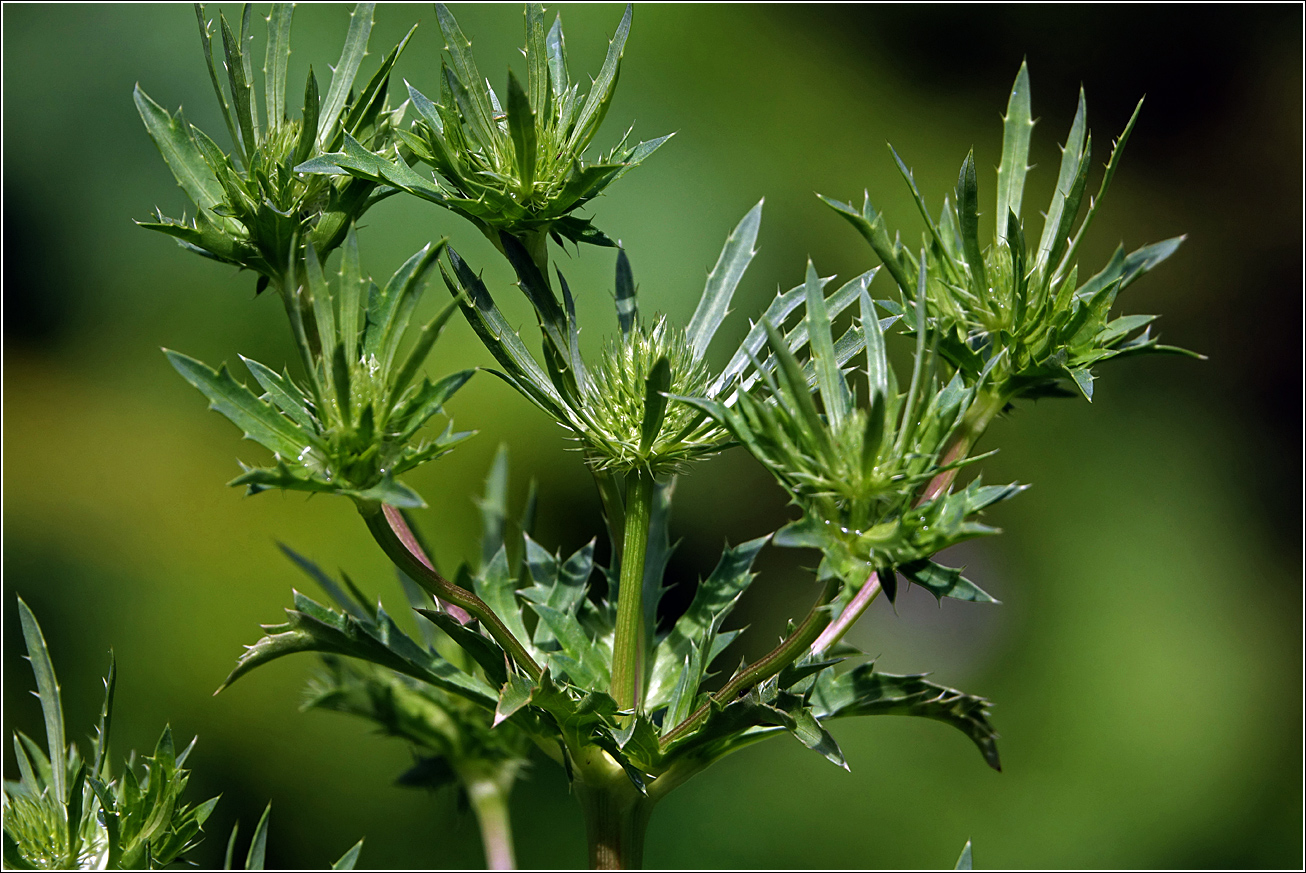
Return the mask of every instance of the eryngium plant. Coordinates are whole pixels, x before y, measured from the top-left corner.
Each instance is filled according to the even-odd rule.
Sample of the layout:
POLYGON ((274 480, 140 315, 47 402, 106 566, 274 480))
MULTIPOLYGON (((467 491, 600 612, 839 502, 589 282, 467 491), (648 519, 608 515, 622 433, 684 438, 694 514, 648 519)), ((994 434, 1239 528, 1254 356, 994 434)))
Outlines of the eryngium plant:
POLYGON ((190 774, 183 766, 195 742, 177 754, 170 729, 165 727, 152 756, 137 759, 134 753, 115 778, 109 755, 109 739, 117 671, 111 653, 103 704, 90 758, 84 758, 75 743, 66 743, 61 691, 41 628, 23 599, 17 598, 21 624, 43 714, 47 744, 46 751, 20 731, 15 734, 14 747, 21 780, 3 783, 4 866, 8 869, 99 869, 162 868, 181 858, 199 842, 202 827, 218 802, 217 796, 197 806, 179 801, 190 774))
POLYGON ((957 374, 944 386, 938 385, 936 356, 924 347, 924 307, 914 306, 917 346, 910 386, 899 395, 894 372, 887 362, 881 324, 867 291, 867 277, 856 279, 861 331, 865 338, 867 391, 866 404, 858 405, 833 341, 820 277, 809 261, 805 286, 811 355, 805 371, 777 329, 764 320, 776 364, 772 370, 759 366, 766 389, 739 395, 735 406, 707 399, 685 398, 715 419, 777 478, 804 516, 776 533, 776 544, 821 549, 823 559, 817 577, 842 580, 842 597, 849 600, 869 579, 894 596, 894 569, 938 596, 993 602, 992 598, 956 571, 935 565, 930 556, 965 539, 998 532, 971 519, 979 511, 1020 491, 1019 486, 980 487, 978 480, 957 494, 937 494, 931 499, 917 499, 928 482, 968 462, 942 460, 974 401, 978 389, 966 386, 957 374), (822 415, 810 390, 808 372, 815 375, 822 415))
POLYGON ((510 70, 504 102, 477 68, 468 40, 447 7, 435 5, 450 63, 442 63, 440 101, 434 102, 411 85, 406 85, 416 115, 409 130, 397 130, 398 148, 373 149, 346 135, 342 152, 323 155, 297 168, 303 172, 340 173, 390 185, 456 212, 476 225, 497 247, 501 231, 520 238, 543 269, 548 237, 612 247, 610 239, 575 212, 655 151, 670 135, 631 146, 629 129, 617 144, 593 161, 585 157, 613 100, 633 11, 627 5, 600 70, 585 97, 580 97, 580 83, 571 81, 560 15, 546 34, 543 7, 529 3, 525 13, 526 86, 510 70), (436 178, 422 177, 409 166, 408 153, 435 171, 436 178))
MULTIPOLYGON (((92 758, 83 758, 75 743, 66 743, 62 694, 41 628, 21 596, 17 601, 24 638, 44 718, 47 746, 45 750, 20 731, 15 733, 14 748, 21 779, 3 783, 3 865, 8 870, 55 869, 163 869, 178 863, 194 863, 185 857, 202 839, 202 829, 218 802, 218 796, 196 806, 181 800, 191 772, 183 768, 198 738, 178 753, 169 726, 165 728, 151 756, 128 755, 125 767, 115 776, 108 750, 117 675, 112 651, 100 716, 93 738, 92 758)), ((254 831, 243 865, 234 869, 263 870, 270 810, 270 803, 254 831)), ((361 850, 362 839, 333 864, 331 869, 352 870, 361 850)), ((228 838, 224 869, 233 869, 238 822, 228 838)))
POLYGON ((212 83, 235 152, 229 156, 205 133, 187 122, 180 110, 171 115, 137 86, 134 97, 140 116, 171 172, 196 208, 193 218, 170 219, 156 210, 156 220, 138 223, 176 238, 180 245, 210 258, 259 273, 258 292, 273 283, 279 290, 286 282, 286 270, 308 244, 324 256, 343 242, 348 229, 373 203, 395 192, 368 180, 303 174, 294 168, 348 140, 381 150, 391 144, 407 103, 392 111, 388 103, 389 74, 413 31, 389 52, 361 91, 354 87, 373 23, 373 3, 360 3, 354 8, 344 46, 325 97, 320 96, 317 81, 310 66, 301 118, 290 119, 286 95, 293 4, 274 4, 266 19, 268 35, 263 72, 265 89, 262 119, 252 66, 251 4, 245 5, 238 37, 223 16, 219 16, 227 87, 225 91, 212 58, 211 23, 205 18, 203 5, 196 4, 202 46, 212 83))
POLYGON ((1104 321, 1115 292, 1174 246, 1123 256, 1076 291, 1073 240, 1061 245, 1087 181, 1087 146, 1074 135, 1040 250, 1026 250, 1018 217, 1029 130, 1024 69, 1012 101, 999 185, 1000 231, 986 254, 979 247, 973 159, 964 166, 957 207, 948 206, 919 257, 891 244, 878 214, 838 206, 868 237, 900 288, 899 300, 873 301, 870 270, 832 292, 810 263, 803 284, 774 298, 724 368, 714 374, 704 357, 755 250, 761 203, 731 233, 687 326, 640 313, 629 259, 618 250, 615 286, 617 329, 597 363, 583 360, 572 292, 560 271, 556 293, 547 272, 547 236, 602 241, 571 223, 569 185, 596 193, 631 162, 587 173, 580 157, 606 111, 631 14, 628 10, 597 82, 582 105, 567 79, 559 25, 545 38, 541 9, 527 8, 527 88, 510 82, 506 113, 476 70, 451 14, 438 10, 451 58, 439 106, 410 89, 420 119, 398 146, 371 151, 346 134, 342 150, 299 166, 301 171, 341 172, 442 202, 474 221, 505 255, 540 324, 540 355, 529 350, 476 272, 451 248, 440 270, 455 302, 498 364, 497 374, 573 435, 601 496, 611 547, 608 567, 597 561, 594 539, 567 557, 534 541, 526 524, 505 535, 501 474, 494 474, 481 509, 487 522, 481 562, 447 579, 430 560, 401 509, 418 501, 393 475, 446 447, 414 443, 416 429, 467 376, 410 387, 449 309, 437 315, 402 367, 391 366, 412 298, 405 283, 437 262, 439 243, 413 258, 383 290, 364 285, 353 236, 341 256, 339 291, 328 290, 320 247, 292 245, 282 289, 307 382, 252 368, 267 394, 262 398, 186 358, 173 361, 225 413, 278 455, 275 465, 237 480, 252 487, 329 491, 351 497, 380 548, 434 603, 412 596, 431 636, 418 642, 391 619, 316 572, 337 609, 296 594, 294 608, 241 658, 231 679, 283 653, 313 651, 332 656, 315 701, 367 718, 441 757, 471 794, 469 773, 511 763, 523 737, 564 768, 585 814, 592 864, 602 867, 639 865, 648 819, 657 800, 727 753, 784 732, 831 761, 847 766, 825 722, 845 715, 908 714, 944 721, 967 734, 995 770, 999 760, 986 700, 910 676, 885 675, 864 662, 848 670, 839 662, 860 652, 838 642, 881 590, 893 597, 899 575, 941 597, 992 601, 978 586, 934 560, 939 550, 969 537, 997 532, 979 521, 983 509, 1020 491, 1020 486, 951 485, 989 421, 1015 399, 1048 393, 1095 360, 1158 347, 1147 337, 1122 340, 1141 324, 1104 321), (683 615, 658 628, 671 546, 668 531, 677 475, 735 442, 751 452, 785 488, 802 517, 782 529, 727 548, 683 615), (770 652, 713 682, 712 668, 737 633, 724 624, 755 576, 754 559, 768 543, 820 549, 819 597, 770 652), (915 358, 905 392, 887 361, 884 331, 896 324, 915 341, 915 358), (407 149, 443 174, 432 187, 409 166, 407 149), (550 149, 571 150, 568 175, 539 149, 547 137, 550 149), (844 368, 864 349, 866 390, 844 368), (831 325, 850 307, 857 317, 837 340, 831 325))

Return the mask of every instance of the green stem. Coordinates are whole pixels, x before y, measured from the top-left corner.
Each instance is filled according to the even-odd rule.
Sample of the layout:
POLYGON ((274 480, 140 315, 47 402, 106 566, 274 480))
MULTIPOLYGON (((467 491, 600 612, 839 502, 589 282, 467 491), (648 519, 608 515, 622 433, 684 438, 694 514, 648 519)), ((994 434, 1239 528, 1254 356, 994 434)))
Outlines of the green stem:
POLYGON ((477 819, 481 834, 487 867, 493 870, 516 870, 516 863, 509 812, 509 796, 515 772, 501 779, 489 775, 468 778, 462 781, 472 809, 477 819))
POLYGON ((641 869, 645 836, 655 801, 639 793, 619 765, 600 750, 592 748, 589 762, 577 762, 578 777, 572 786, 580 804, 586 825, 590 868, 599 870, 641 869))
POLYGON ((697 729, 709 714, 713 702, 719 705, 728 704, 746 690, 770 678, 804 655, 830 622, 830 614, 825 608, 838 592, 838 583, 832 579, 807 615, 792 634, 766 655, 741 670, 721 689, 712 696, 712 701, 706 702, 662 738, 660 744, 663 749, 697 729))
POLYGON ((643 606, 644 568, 655 483, 653 475, 645 471, 632 471, 627 475, 623 543, 620 559, 620 575, 611 679, 611 695, 622 710, 635 710, 642 704, 642 688, 645 664, 643 606))
POLYGON ((358 508, 375 540, 391 560, 404 572, 436 598, 456 605, 478 620, 489 634, 533 680, 538 680, 543 672, 523 646, 486 603, 473 593, 448 581, 432 567, 426 565, 413 554, 392 525, 389 515, 399 516, 397 510, 372 502, 359 502, 358 508))

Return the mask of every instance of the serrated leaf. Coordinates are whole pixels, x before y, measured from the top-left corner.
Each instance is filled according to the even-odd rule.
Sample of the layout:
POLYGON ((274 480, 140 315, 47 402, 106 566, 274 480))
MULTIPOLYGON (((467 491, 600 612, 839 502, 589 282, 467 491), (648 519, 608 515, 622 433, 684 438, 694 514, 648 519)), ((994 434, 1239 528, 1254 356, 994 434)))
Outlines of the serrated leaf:
POLYGON ((1008 239, 1002 218, 1010 213, 1020 216, 1024 184, 1026 177, 1031 132, 1034 125, 1031 115, 1030 86, 1027 65, 1023 60, 1011 91, 1005 116, 1001 159, 998 171, 996 215, 999 219, 996 226, 996 241, 999 245, 1008 239))
POLYGON ((328 136, 336 126, 354 83, 362 59, 365 55, 372 25, 375 3, 357 3, 350 15, 350 22, 340 58, 334 67, 331 82, 320 111, 316 137, 319 147, 325 149, 331 144, 328 136))
POLYGON ((211 408, 225 416, 244 432, 246 437, 255 441, 284 458, 297 459, 310 449, 314 441, 308 434, 232 378, 224 364, 217 372, 201 362, 180 353, 164 349, 165 355, 182 376, 209 399, 211 408))
POLYGON ((530 681, 521 675, 513 673, 508 675, 507 680, 500 689, 495 710, 492 726, 496 727, 530 702, 534 689, 530 681))
POLYGON ((598 75, 593 82, 567 143, 567 150, 576 153, 582 151, 592 138, 601 124, 611 102, 619 72, 622 55, 629 32, 634 6, 628 3, 614 35, 610 41, 605 59, 598 75))
POLYGON ((716 263, 708 276, 703 293, 686 331, 686 336, 696 359, 701 359, 728 311, 732 296, 756 252, 755 245, 759 230, 764 198, 750 209, 728 236, 716 263))
POLYGON ((958 728, 976 744, 989 766, 996 770, 1001 770, 996 741, 998 736, 988 721, 988 700, 928 682, 920 675, 903 676, 874 672, 874 664, 863 664, 846 673, 836 676, 832 673, 823 674, 812 693, 813 710, 819 719, 864 715, 912 715, 938 720, 958 728))
POLYGON ((67 753, 63 711, 60 688, 40 625, 22 598, 18 596, 19 614, 28 658, 35 678, 44 721, 51 770, 49 782, 53 791, 54 802, 61 805, 67 802, 67 753))
POLYGON ((946 596, 963 601, 997 603, 999 602, 963 576, 961 570, 940 566, 927 558, 899 565, 896 570, 912 582, 926 589, 938 599, 946 596))
POLYGON ((214 173, 205 161, 180 112, 174 117, 156 103, 137 84, 132 95, 139 113, 152 139, 181 188, 197 206, 210 211, 222 201, 222 190, 214 173))

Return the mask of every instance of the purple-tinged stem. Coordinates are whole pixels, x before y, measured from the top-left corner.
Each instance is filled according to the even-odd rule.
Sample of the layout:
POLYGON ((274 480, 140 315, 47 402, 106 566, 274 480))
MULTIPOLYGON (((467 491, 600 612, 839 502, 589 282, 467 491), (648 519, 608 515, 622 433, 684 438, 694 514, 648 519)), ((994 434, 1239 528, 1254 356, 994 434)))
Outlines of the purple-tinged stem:
MULTIPOLYGON (((388 505, 383 505, 383 512, 388 523, 402 544, 428 569, 435 571, 435 567, 422 548, 415 535, 398 509, 388 505)), ((455 604, 435 597, 439 606, 462 625, 469 625, 473 620, 472 616, 465 610, 455 604)))
POLYGON ((818 655, 833 646, 862 615, 879 592, 881 587, 877 572, 872 571, 865 583, 839 616, 830 624, 825 629, 812 645, 810 650, 813 655, 818 655))

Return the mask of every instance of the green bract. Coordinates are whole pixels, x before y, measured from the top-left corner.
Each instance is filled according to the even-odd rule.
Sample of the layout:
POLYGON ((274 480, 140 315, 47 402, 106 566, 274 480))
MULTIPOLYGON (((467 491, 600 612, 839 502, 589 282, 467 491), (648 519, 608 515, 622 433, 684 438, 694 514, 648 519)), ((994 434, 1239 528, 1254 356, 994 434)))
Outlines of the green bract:
POLYGON ((764 384, 757 390, 741 393, 733 405, 701 398, 683 398, 709 414, 773 474, 803 511, 803 518, 777 532, 776 544, 817 548, 824 554, 819 577, 842 579, 849 597, 875 571, 892 598, 893 567, 934 593, 970 600, 993 600, 968 581, 928 560, 934 553, 961 540, 997 531, 969 520, 974 513, 1021 490, 1015 486, 982 488, 976 483, 959 493, 918 499, 927 482, 964 462, 944 460, 977 397, 977 387, 966 387, 959 375, 940 388, 933 351, 924 348, 924 307, 913 306, 918 349, 907 393, 899 394, 896 378, 885 356, 883 328, 898 320, 895 316, 880 322, 867 291, 868 276, 850 283, 860 304, 860 329, 866 347, 867 402, 859 407, 834 343, 821 279, 809 260, 805 286, 810 359, 801 365, 781 334, 769 321, 763 321, 773 353, 768 366, 758 365, 764 384), (821 406, 819 411, 809 385, 814 377, 821 406))
POLYGON ((546 34, 542 7, 533 3, 526 8, 526 85, 509 72, 506 105, 478 70, 467 39, 446 7, 437 3, 437 15, 451 63, 442 65, 441 97, 436 103, 408 84, 411 104, 417 113, 410 130, 396 132, 402 149, 379 149, 346 137, 343 152, 324 155, 298 167, 304 172, 341 173, 389 185, 445 207, 469 219, 498 246, 500 230, 521 237, 534 252, 542 249, 548 236, 610 247, 613 243, 587 220, 572 214, 657 149, 670 135, 629 146, 629 130, 613 148, 592 162, 585 157, 613 99, 633 10, 629 5, 611 41, 602 67, 584 99, 579 96, 580 84, 571 82, 560 16, 546 34), (437 179, 421 176, 410 168, 405 150, 436 171, 437 179))
MULTIPOLYGON (((1090 197, 1087 212, 1076 230, 1091 167, 1091 137, 1087 131, 1085 98, 1081 88, 1078 108, 1062 154, 1058 179, 1037 243, 1027 239, 1020 215, 1032 126, 1028 71, 1023 62, 1008 102, 998 180, 993 244, 981 250, 977 185, 973 153, 963 163, 952 203, 946 198, 938 220, 928 212, 910 171, 894 151, 896 164, 909 185, 928 230, 925 253, 927 325, 941 355, 973 386, 985 372, 995 393, 1006 400, 1068 394, 1063 384, 1068 380, 1090 401, 1093 388, 1092 364, 1111 358, 1146 353, 1193 353, 1157 342, 1147 327, 1157 316, 1136 315, 1108 318, 1118 293, 1176 251, 1184 236, 1143 247, 1127 255, 1121 246, 1105 267, 1080 285, 1076 254, 1110 184, 1141 107, 1141 101, 1112 150, 1096 197, 1090 197)), ((902 291, 902 309, 917 294, 911 279, 919 264, 909 249, 890 239, 883 215, 872 208, 867 196, 860 212, 848 204, 822 198, 863 233, 902 291)))
POLYGON ((260 396, 236 381, 224 366, 217 371, 178 352, 165 352, 180 374, 209 398, 210 405, 244 430, 246 435, 275 453, 273 467, 250 467, 230 484, 247 486, 250 494, 273 488, 342 494, 367 503, 383 502, 395 506, 422 506, 422 499, 395 477, 445 453, 470 433, 453 433, 450 426, 430 442, 418 442, 417 433, 474 372, 465 369, 433 382, 417 375, 454 308, 449 304, 422 329, 405 356, 399 356, 399 347, 431 269, 444 246, 443 240, 416 253, 380 288, 362 274, 355 235, 350 229, 335 286, 328 285, 311 244, 305 259, 289 271, 283 293, 306 378, 301 382, 249 359, 243 359, 265 393, 260 396))
POLYGON ((263 70, 265 83, 264 116, 261 124, 250 53, 252 5, 245 6, 238 38, 220 15, 228 93, 223 88, 213 62, 210 29, 201 4, 196 5, 204 53, 220 108, 234 147, 234 158, 224 153, 206 133, 187 123, 180 110, 172 116, 137 86, 134 97, 143 122, 181 187, 196 207, 193 219, 170 219, 158 212, 155 220, 138 224, 174 236, 182 246, 219 261, 258 272, 260 292, 271 282, 281 288, 298 239, 325 255, 343 242, 347 230, 372 204, 394 192, 367 180, 302 174, 293 168, 314 156, 338 148, 347 139, 378 150, 390 145, 405 108, 390 111, 387 97, 389 74, 413 30, 387 56, 360 92, 354 85, 368 42, 375 3, 356 5, 342 52, 324 99, 310 67, 301 118, 290 119, 287 106, 287 77, 293 4, 274 4, 268 16, 268 44, 263 70))

